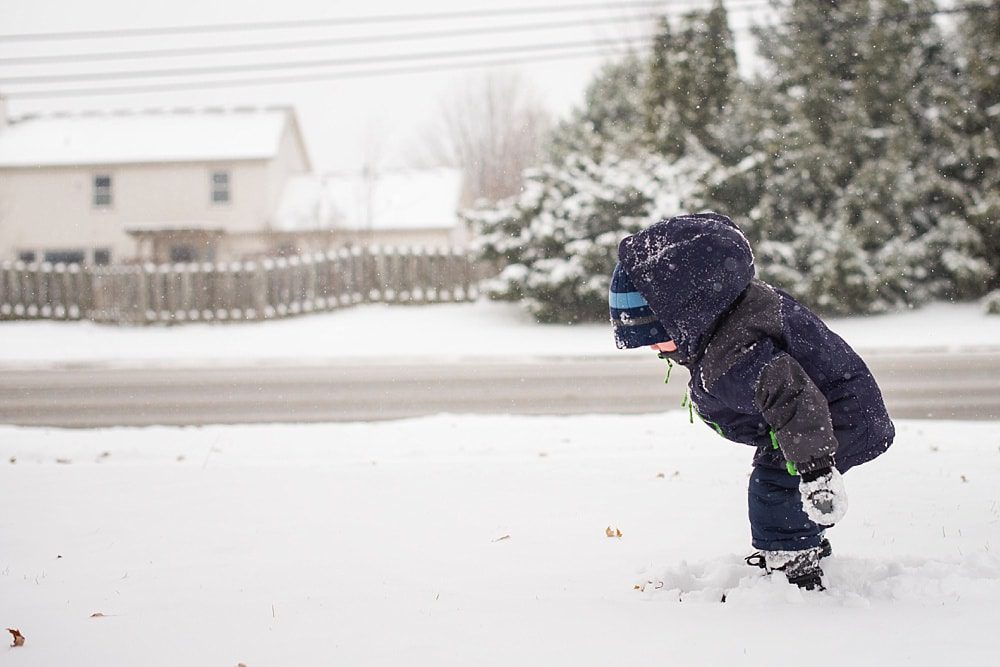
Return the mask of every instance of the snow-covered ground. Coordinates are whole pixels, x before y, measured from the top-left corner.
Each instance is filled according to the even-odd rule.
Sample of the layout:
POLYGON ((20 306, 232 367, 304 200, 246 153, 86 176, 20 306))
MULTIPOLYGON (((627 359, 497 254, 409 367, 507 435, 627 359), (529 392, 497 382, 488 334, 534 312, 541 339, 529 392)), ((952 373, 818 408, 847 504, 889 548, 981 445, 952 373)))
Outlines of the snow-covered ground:
POLYGON ((995 664, 1000 618, 1000 423, 902 422, 896 445, 883 457, 848 474, 851 509, 843 523, 829 532, 834 547, 824 592, 802 592, 741 563, 750 550, 744 498, 750 452, 689 421, 685 412, 654 416, 518 417, 439 417, 370 424, 80 430, 0 428, 0 626, 20 629, 25 646, 1 650, 4 665, 445 665, 890 665, 995 664))
MULTIPOLYGON (((152 364, 207 364, 270 361, 301 363, 357 357, 462 359, 472 357, 511 357, 646 354, 642 351, 616 351, 608 325, 557 326, 536 324, 515 305, 482 301, 476 303, 421 306, 364 305, 336 312, 261 323, 215 324, 199 323, 173 327, 120 328, 89 323, 40 321, 0 323, 0 365, 71 363, 152 364)), ((828 319, 828 324, 861 351, 937 350, 1000 347, 1000 317, 983 315, 978 305, 937 303, 918 310, 882 316, 828 319)))

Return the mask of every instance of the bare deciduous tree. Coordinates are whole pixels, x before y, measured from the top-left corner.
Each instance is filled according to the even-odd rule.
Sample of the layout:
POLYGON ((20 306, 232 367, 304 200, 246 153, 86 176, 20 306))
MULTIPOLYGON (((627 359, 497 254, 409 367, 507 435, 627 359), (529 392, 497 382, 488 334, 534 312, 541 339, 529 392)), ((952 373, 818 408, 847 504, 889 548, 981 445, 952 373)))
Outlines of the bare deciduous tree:
POLYGON ((522 171, 539 161, 546 133, 550 126, 550 119, 527 84, 519 76, 491 73, 477 78, 469 78, 459 85, 453 96, 442 103, 438 118, 433 122, 423 147, 423 164, 440 166, 447 165, 461 168, 464 176, 463 203, 467 204, 479 199, 495 201, 519 192, 522 171))

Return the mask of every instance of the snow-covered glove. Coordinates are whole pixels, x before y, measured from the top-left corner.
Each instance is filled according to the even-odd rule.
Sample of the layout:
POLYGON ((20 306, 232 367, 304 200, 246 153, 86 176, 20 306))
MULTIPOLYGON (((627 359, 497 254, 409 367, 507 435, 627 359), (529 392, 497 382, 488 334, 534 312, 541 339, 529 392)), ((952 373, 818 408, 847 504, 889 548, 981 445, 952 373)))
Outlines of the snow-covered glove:
POLYGON ((802 473, 799 488, 803 508, 809 519, 820 525, 825 526, 833 525, 844 517, 848 508, 846 492, 841 474, 834 468, 826 468, 806 473, 802 473))

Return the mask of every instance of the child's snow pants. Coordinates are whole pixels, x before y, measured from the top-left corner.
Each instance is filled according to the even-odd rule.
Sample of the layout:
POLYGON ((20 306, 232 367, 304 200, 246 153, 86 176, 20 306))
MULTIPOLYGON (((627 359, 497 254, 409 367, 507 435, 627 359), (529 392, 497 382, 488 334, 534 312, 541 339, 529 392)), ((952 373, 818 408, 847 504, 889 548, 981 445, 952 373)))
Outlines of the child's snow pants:
POLYGON ((789 474, 786 470, 778 470, 760 466, 754 466, 749 482, 749 513, 753 548, 769 551, 797 551, 819 546, 824 528, 810 520, 802 508, 798 487, 800 478, 789 474))

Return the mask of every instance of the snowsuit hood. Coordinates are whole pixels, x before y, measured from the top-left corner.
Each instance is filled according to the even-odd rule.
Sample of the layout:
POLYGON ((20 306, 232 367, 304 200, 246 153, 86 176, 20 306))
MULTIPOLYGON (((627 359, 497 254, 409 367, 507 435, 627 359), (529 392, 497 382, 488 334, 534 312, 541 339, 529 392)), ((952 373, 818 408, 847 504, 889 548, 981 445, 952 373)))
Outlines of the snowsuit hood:
POLYGON ((619 261, 634 285, 678 348, 671 356, 682 363, 689 363, 700 356, 716 325, 735 304, 754 278, 754 260, 751 248, 744 234, 728 217, 713 212, 677 216, 662 220, 641 231, 622 240, 619 246, 619 261))

